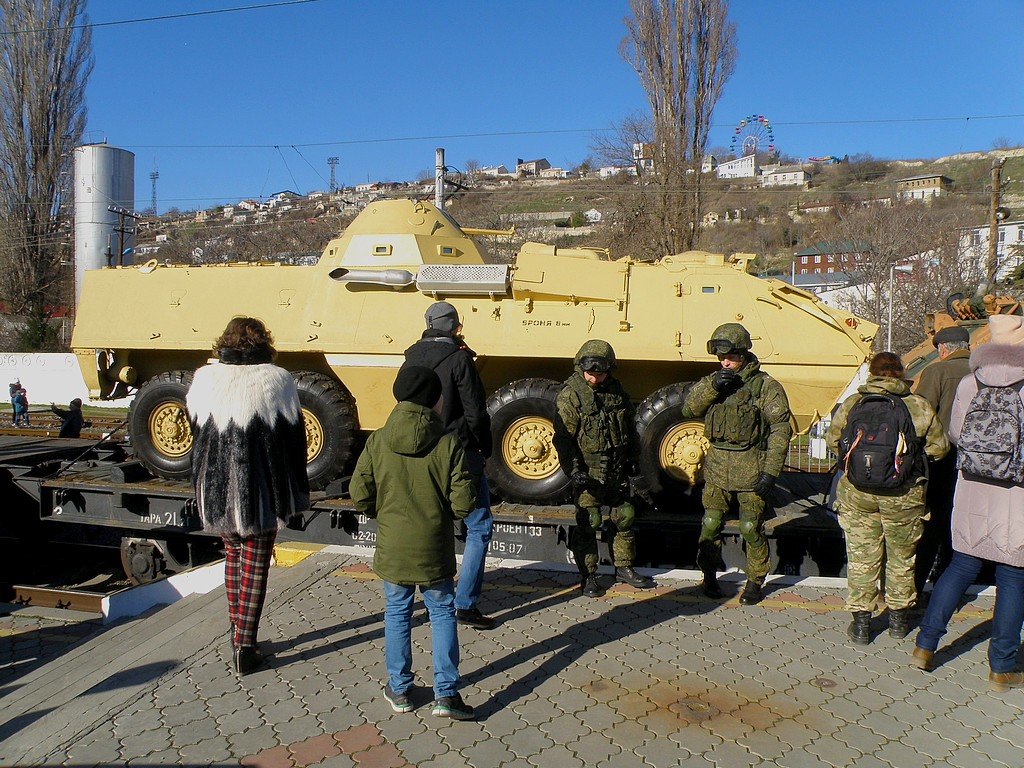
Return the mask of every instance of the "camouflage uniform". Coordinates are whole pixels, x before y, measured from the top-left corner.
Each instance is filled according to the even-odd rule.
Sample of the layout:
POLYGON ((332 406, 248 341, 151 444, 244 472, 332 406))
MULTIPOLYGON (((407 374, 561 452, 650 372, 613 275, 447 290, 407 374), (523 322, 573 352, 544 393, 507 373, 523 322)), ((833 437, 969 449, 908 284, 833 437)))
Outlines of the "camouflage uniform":
POLYGON ((730 393, 718 393, 711 384, 715 373, 703 378, 691 387, 684 403, 684 418, 705 418, 706 434, 711 444, 704 460, 704 489, 702 498, 704 513, 698 547, 698 566, 707 574, 712 575, 721 562, 721 532, 731 499, 735 494, 740 512, 740 531, 746 545, 746 575, 749 582, 761 585, 769 572, 769 546, 763 531, 764 498, 753 490, 762 474, 777 478, 782 469, 792 432, 788 399, 782 385, 762 371, 757 357, 747 351, 747 362, 738 372, 740 387, 730 393))
MULTIPOLYGON (((920 468, 906 487, 889 492, 869 492, 856 489, 844 475, 839 481, 837 498, 840 523, 846 535, 848 564, 848 590, 847 609, 853 612, 873 612, 876 607, 884 560, 885 601, 890 611, 903 611, 913 606, 915 601, 914 570, 915 551, 926 518, 925 501, 926 467, 922 458, 920 468)), ((949 444, 934 410, 924 398, 910 393, 909 381, 883 376, 870 376, 866 384, 844 402, 833 418, 827 437, 828 448, 838 455, 840 439, 851 410, 864 394, 873 393, 897 395, 902 398, 912 417, 918 438, 924 441, 924 453, 932 460, 939 460, 948 452, 949 444)))
POLYGON ((584 487, 576 489, 576 526, 572 548, 578 568, 584 577, 596 573, 598 562, 597 529, 602 525, 602 510, 606 511, 615 530, 612 547, 615 566, 623 568, 631 567, 635 556, 634 507, 630 499, 629 481, 635 448, 634 410, 628 395, 617 380, 610 375, 596 387, 591 387, 584 379, 580 361, 588 356, 608 358, 614 363, 614 352, 607 342, 592 340, 583 344, 576 357, 576 370, 565 383, 557 398, 558 422, 555 426, 554 444, 563 470, 571 476, 584 473, 589 480, 584 487))

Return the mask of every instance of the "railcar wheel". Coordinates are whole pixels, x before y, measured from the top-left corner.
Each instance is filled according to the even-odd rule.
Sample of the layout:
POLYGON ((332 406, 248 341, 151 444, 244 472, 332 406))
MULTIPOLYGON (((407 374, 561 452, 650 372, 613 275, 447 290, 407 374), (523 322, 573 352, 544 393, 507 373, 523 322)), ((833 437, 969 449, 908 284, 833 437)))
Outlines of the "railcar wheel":
POLYGON ((645 478, 655 492, 656 499, 661 506, 691 505, 699 501, 693 490, 703 480, 703 461, 709 445, 704 432, 703 420, 687 420, 683 418, 682 407, 692 383, 675 383, 659 389, 646 398, 637 410, 636 424, 640 440, 640 468, 645 478))
POLYGON ((292 372, 297 387, 306 434, 307 456, 307 473, 311 489, 321 489, 341 475, 351 457, 358 428, 355 403, 351 395, 339 382, 327 375, 313 372, 292 372))
POLYGON ((121 543, 120 556, 123 570, 133 584, 139 585, 151 582, 167 574, 169 570, 161 548, 156 542, 144 539, 124 538, 121 543))
POLYGON ((133 400, 128 417, 128 432, 136 458, 156 476, 171 479, 182 479, 190 476, 193 439, 186 409, 185 400, 193 375, 192 371, 176 370, 154 376, 143 384, 133 400))
POLYGON ((562 470, 553 443, 556 414, 556 399, 562 384, 548 379, 526 379, 513 382, 494 393, 488 401, 494 449, 488 464, 488 478, 503 500, 516 503, 553 504, 567 500, 571 486, 570 480, 562 470))

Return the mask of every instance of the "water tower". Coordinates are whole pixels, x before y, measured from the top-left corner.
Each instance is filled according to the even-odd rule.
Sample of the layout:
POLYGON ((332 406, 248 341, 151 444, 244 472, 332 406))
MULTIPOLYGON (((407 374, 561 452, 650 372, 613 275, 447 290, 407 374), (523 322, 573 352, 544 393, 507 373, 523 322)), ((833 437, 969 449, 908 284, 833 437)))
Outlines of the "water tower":
POLYGON ((132 248, 132 231, 118 232, 120 216, 109 208, 130 209, 134 208, 134 153, 101 143, 80 146, 74 150, 75 254, 76 303, 80 294, 85 270, 105 267, 108 263, 119 264, 122 257, 119 251, 132 248))

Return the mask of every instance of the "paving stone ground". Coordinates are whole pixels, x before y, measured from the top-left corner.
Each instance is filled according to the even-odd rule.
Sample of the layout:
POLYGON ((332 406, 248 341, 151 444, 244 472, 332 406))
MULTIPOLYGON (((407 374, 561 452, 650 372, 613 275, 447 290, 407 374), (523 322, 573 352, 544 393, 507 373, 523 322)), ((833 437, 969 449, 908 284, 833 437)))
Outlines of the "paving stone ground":
MULTIPOLYGON (((693 582, 669 581, 646 593, 620 584, 596 601, 578 598, 574 577, 560 572, 500 568, 489 571, 481 607, 502 622, 491 632, 460 628, 464 698, 478 710, 476 722, 451 722, 431 716, 429 626, 420 605, 414 625, 415 711, 395 715, 380 695, 383 676, 383 597, 366 561, 322 552, 289 569, 275 569, 260 639, 273 657, 269 668, 239 680, 231 670, 223 592, 177 609, 192 622, 176 641, 170 619, 126 663, 124 653, 159 613, 131 624, 80 645, 81 666, 104 653, 120 667, 105 680, 63 701, 44 702, 29 711, 0 710, 0 764, 66 766, 179 764, 276 768, 401 766, 507 768, 735 766, 993 766, 1024 766, 1024 691, 994 694, 987 690, 986 634, 993 601, 977 597, 956 616, 930 675, 908 665, 914 639, 894 640, 884 631, 885 617, 875 619, 875 639, 864 649, 847 644, 841 590, 795 586, 778 587, 757 607, 704 599, 693 582)), ((59 680, 44 666, 20 679, 27 691, 59 680)))
POLYGON ((0 604, 0 696, 5 695, 16 688, 16 680, 50 660, 59 656, 67 647, 100 630, 99 618, 81 618, 73 612, 53 610, 33 610, 16 605, 0 604))

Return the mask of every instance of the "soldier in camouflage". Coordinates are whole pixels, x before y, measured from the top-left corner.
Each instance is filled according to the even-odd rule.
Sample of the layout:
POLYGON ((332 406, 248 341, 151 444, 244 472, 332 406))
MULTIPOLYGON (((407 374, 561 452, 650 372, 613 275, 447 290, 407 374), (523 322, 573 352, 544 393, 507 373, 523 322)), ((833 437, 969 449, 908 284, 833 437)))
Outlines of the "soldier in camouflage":
MULTIPOLYGON (((839 521, 846 535, 847 549, 848 592, 847 607, 854 615, 846 633, 855 644, 864 645, 871 641, 870 620, 877 603, 884 562, 885 601, 889 611, 889 633, 896 638, 906 637, 910 630, 910 611, 915 602, 914 570, 916 545, 921 536, 926 515, 925 494, 928 471, 922 459, 903 487, 884 492, 869 492, 857 489, 844 474, 840 480, 837 494, 839 521)), ((840 454, 839 444, 852 409, 866 393, 890 394, 901 397, 911 415, 918 440, 923 442, 924 454, 933 461, 941 459, 950 448, 940 420, 926 398, 911 393, 900 358, 891 352, 880 352, 871 360, 867 382, 843 403, 833 418, 827 436, 828 447, 833 453, 840 454)))
POLYGON ((653 580, 636 572, 632 566, 635 558, 634 506, 630 494, 630 480, 635 452, 634 410, 628 394, 610 373, 615 364, 615 355, 610 343, 591 339, 582 345, 575 358, 575 371, 565 383, 558 396, 554 443, 562 468, 571 478, 576 494, 576 528, 573 536, 572 549, 582 580, 582 595, 598 598, 603 592, 596 579, 598 560, 597 531, 602 525, 602 512, 608 515, 613 529, 612 551, 617 579, 642 589, 655 587, 653 580))
POLYGON ((722 368, 695 383, 688 392, 683 409, 684 418, 704 418, 706 434, 710 444, 704 463, 703 520, 698 546, 698 565, 703 572, 702 589, 707 596, 719 599, 722 595, 715 572, 721 562, 721 531, 731 500, 735 497, 739 507, 741 533, 746 545, 746 584, 740 598, 741 604, 752 605, 763 600, 763 584, 769 570, 769 546, 763 531, 763 521, 765 506, 783 466, 791 435, 789 403, 783 386, 760 369, 758 358, 752 353, 750 333, 739 323, 727 323, 716 328, 707 345, 708 352, 718 357, 722 368))

